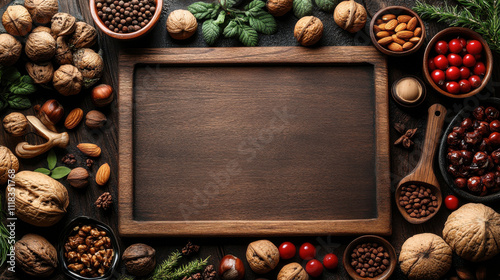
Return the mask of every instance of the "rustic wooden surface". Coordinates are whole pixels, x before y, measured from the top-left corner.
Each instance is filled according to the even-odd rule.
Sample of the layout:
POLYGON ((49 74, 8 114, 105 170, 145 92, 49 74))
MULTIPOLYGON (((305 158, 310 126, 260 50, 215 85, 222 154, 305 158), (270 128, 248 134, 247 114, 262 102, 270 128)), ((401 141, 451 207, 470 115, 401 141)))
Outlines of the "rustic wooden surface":
MULTIPOLYGON (((71 205, 68 213, 59 224, 51 228, 34 228, 21 222, 17 224, 18 239, 25 233, 36 232, 48 238, 53 244, 57 244, 59 239, 58 234, 63 226, 76 216, 85 215, 99 219, 114 228, 118 228, 117 206, 107 212, 100 211, 93 206, 95 199, 104 191, 110 191, 115 198, 117 194, 118 109, 116 101, 103 111, 108 117, 108 123, 102 130, 90 130, 81 125, 70 136, 70 143, 93 142, 103 147, 103 152, 96 165, 108 162, 112 165, 112 175, 109 184, 103 188, 93 184, 84 190, 68 189, 71 197, 71 205)), ((391 187, 393 191, 396 184, 416 166, 421 154, 428 107, 438 101, 448 109, 447 123, 463 106, 474 107, 478 99, 486 96, 499 95, 494 92, 499 89, 500 69, 496 63, 492 83, 483 95, 466 100, 453 100, 437 95, 427 85, 427 98, 422 105, 414 109, 406 109, 399 106, 390 98, 390 123, 403 122, 409 127, 420 129, 414 139, 416 144, 412 149, 406 150, 400 147, 391 146, 391 187)), ((192 38, 184 42, 174 41, 168 36, 164 27, 168 13, 173 10, 183 8, 195 1, 191 0, 169 1, 165 3, 162 18, 152 33, 140 41, 120 42, 101 36, 98 41, 104 52, 105 68, 103 82, 118 86, 118 51, 125 48, 148 47, 164 48, 179 47, 206 47, 199 32, 192 38)), ((416 233, 431 232, 441 235, 444 223, 450 211, 444 208, 429 222, 419 225, 412 225, 403 219, 393 203, 392 209, 393 219, 393 233, 388 239, 394 246, 398 254, 404 241, 416 233)), ((215 264, 226 254, 230 253, 244 259, 246 246, 256 238, 191 238, 192 241, 201 245, 200 257, 211 255, 210 263, 215 264)), ((355 35, 348 34, 336 26, 330 14, 315 10, 314 14, 322 20, 325 26, 324 37, 319 41, 319 46, 361 46, 370 44, 367 28, 355 35)), ((340 257, 348 243, 356 237, 313 236, 288 238, 282 237, 269 238, 277 245, 284 241, 293 241, 298 248, 303 242, 308 241, 319 247, 318 253, 320 257, 329 252, 334 252, 340 257)), ((416 75, 422 77, 422 59, 424 47, 416 53, 404 58, 388 58, 390 83, 406 75, 416 75)), ((260 36, 259 46, 297 46, 293 36, 293 28, 297 19, 293 15, 289 14, 278 20, 278 32, 270 36, 260 36)), ((173 250, 181 248, 189 238, 121 238, 123 248, 135 242, 147 243, 156 249, 158 259, 162 260, 173 250)), ((38 103, 53 97, 57 98, 68 111, 77 106, 87 111, 94 108, 87 93, 83 93, 75 98, 64 98, 46 91, 41 91, 36 98, 38 103)), ((60 10, 71 14, 92 23, 87 0, 66 0, 60 1, 60 10)), ((414 0, 366 0, 361 2, 366 6, 370 16, 382 7, 394 5, 414 6, 414 0)), ((21 160, 22 168, 29 169, 46 166, 45 157, 41 156, 30 160, 21 160)), ((326 271, 320 279, 348 279, 344 269, 340 267, 335 271, 326 271)), ((447 25, 427 21, 426 26, 428 32, 427 41, 447 25)), ((2 132, 0 136, 0 143, 11 148, 15 147, 15 142, 2 132)), ((241 46, 234 40, 222 40, 217 43, 217 47, 241 46)), ((451 193, 438 172, 437 174, 444 196, 451 193)), ((71 144, 67 151, 57 150, 59 159, 67 152, 77 153, 75 146, 71 144)), ((20 274, 13 276, 2 274, 1 279, 28 279, 25 275, 20 274)), ((259 278, 246 265, 246 280, 259 278)), ((487 264, 499 273, 498 257, 487 264)), ((390 142, 394 141, 400 136, 391 126, 390 131, 390 142)), ((397 269, 392 279, 405 279, 397 269)), ((275 279, 278 270, 264 276, 269 279, 275 279)), ((65 279, 59 271, 51 279, 65 279)), ((360 205, 354 200, 350 206, 353 211, 360 205)), ((0 5, 4 6, 12 1, 0 0, 0 5)), ((427 0, 426 2, 442 3, 437 0, 427 0)), ((297 257, 296 261, 306 264, 297 257)), ((497 275, 491 280, 500 279, 497 275)), ((124 272, 123 265, 119 272, 124 272)), ((79 165, 83 159, 79 157, 79 165)), ((313 217, 317 213, 309 213, 313 217)), ((497 62, 500 57, 495 55, 497 62)), ((96 172, 95 165, 92 174, 96 172)), ((500 211, 498 205, 495 210, 500 211)), ((278 268, 286 262, 282 262, 278 268)))

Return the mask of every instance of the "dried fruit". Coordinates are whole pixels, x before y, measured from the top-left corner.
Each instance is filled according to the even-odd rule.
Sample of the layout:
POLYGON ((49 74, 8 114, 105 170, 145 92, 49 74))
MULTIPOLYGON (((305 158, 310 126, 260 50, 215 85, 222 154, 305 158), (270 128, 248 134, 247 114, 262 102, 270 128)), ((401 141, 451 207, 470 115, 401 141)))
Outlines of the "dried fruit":
POLYGON ((72 129, 76 127, 81 121, 83 118, 83 110, 79 108, 75 108, 70 112, 66 118, 64 125, 67 129, 72 129))
POLYGON ((9 170, 14 170, 16 174, 19 169, 19 162, 17 158, 8 148, 4 146, 0 146, 0 185, 6 184, 9 178, 9 170))
POLYGON ((69 39, 68 43, 73 49, 88 48, 92 47, 97 41, 97 32, 95 28, 85 22, 77 22, 75 25, 75 31, 69 39))
POLYGON ((7 34, 0 34, 0 66, 10 66, 16 63, 21 55, 22 47, 21 43, 17 39, 11 35, 7 34))
POLYGON ((26 69, 29 75, 34 81, 35 83, 40 84, 45 84, 51 82, 53 78, 54 70, 52 63, 50 61, 48 62, 42 62, 38 64, 37 64, 33 62, 27 62, 26 65, 26 69))
POLYGON ((82 144, 78 144, 77 147, 81 152, 88 156, 95 157, 99 157, 101 153, 101 148, 95 144, 89 143, 80 143, 82 144))
POLYGON ((282 16, 291 10, 293 6, 293 0, 268 0, 266 4, 266 6, 268 10, 268 12, 274 16, 282 16))
POLYGON ((196 19, 192 13, 187 10, 179 9, 180 10, 175 10, 170 13, 167 19, 166 26, 167 30, 171 37, 175 39, 180 40, 186 39, 190 37, 196 32, 198 24, 196 19))
POLYGON ((54 56, 56 51, 56 42, 52 35, 46 32, 36 32, 38 33, 33 33, 28 36, 25 47, 25 52, 29 59, 30 59, 34 62, 38 62, 47 61, 51 60, 54 56))
POLYGON ((79 70, 75 66, 68 64, 59 67, 59 69, 55 71, 53 79, 53 84, 56 90, 61 94, 66 96, 78 94, 81 90, 83 83, 83 77, 79 70))
POLYGON ((50 22, 52 18, 58 11, 58 0, 25 0, 24 4, 31 16, 34 22, 41 24, 46 24, 50 22))
POLYGON ((17 112, 13 112, 6 116, 3 120, 3 126, 5 131, 10 134, 16 137, 24 136, 27 132, 28 125, 28 121, 25 116, 21 113, 17 112))
POLYGON ((96 174, 96 183, 101 186, 104 186, 108 181, 110 177, 110 172, 111 172, 109 164, 105 163, 99 168, 96 174))
POLYGON ((58 37, 61 36, 66 36, 71 34, 75 31, 76 27, 76 18, 69 14, 65 13, 57 13, 52 17, 51 22, 51 26, 52 34, 53 34, 58 37))
POLYGON ((87 48, 82 48, 73 53, 73 64, 82 74, 84 87, 88 88, 93 85, 101 78, 103 71, 104 64, 101 56, 91 49, 87 48))
POLYGON ((73 61, 73 56, 71 51, 66 41, 64 36, 61 36, 56 39, 56 47, 55 60, 57 64, 62 65, 67 64, 71 64, 73 61))
POLYGON ((366 25, 367 13, 365 9, 362 5, 358 3, 353 0, 348 1, 344 1, 338 4, 334 12, 334 19, 338 26, 347 31, 351 33, 355 33, 362 29, 366 25))
POLYGON ((18 5, 12 5, 7 8, 2 17, 2 23, 6 31, 10 34, 14 36, 25 36, 31 31, 32 27, 32 19, 28 11, 24 6, 18 5))
POLYGON ((76 188, 82 188, 88 185, 88 179, 89 175, 88 171, 84 168, 80 167, 78 167, 70 171, 67 177, 67 181, 68 181, 70 185, 76 188))
POLYGON ((85 124, 90 128, 92 129, 96 129, 100 128, 104 125, 107 120, 106 116, 102 113, 96 110, 92 110, 87 113, 86 118, 85 124))
POLYGON ((301 45, 305 46, 309 46, 313 45, 318 42, 321 38, 323 34, 323 24, 319 18, 312 16, 303 17, 296 23, 294 31, 294 36, 301 45))

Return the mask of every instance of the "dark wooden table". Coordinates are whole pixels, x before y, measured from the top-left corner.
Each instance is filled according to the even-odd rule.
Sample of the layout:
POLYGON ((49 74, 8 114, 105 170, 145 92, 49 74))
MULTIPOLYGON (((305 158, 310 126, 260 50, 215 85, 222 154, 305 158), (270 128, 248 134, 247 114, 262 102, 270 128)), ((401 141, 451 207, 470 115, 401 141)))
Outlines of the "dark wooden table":
MULTIPOLYGON (((103 130, 95 132, 82 125, 74 132, 70 132, 70 146, 65 150, 57 149, 59 160, 64 154, 77 152, 74 143, 85 142, 92 142, 101 146, 103 151, 96 164, 111 163, 112 171, 110 182, 105 188, 93 184, 84 190, 77 190, 68 186, 71 203, 67 214, 60 223, 50 228, 35 228, 21 222, 17 225, 17 238, 21 238, 24 234, 32 232, 41 234, 54 244, 58 244, 60 230, 75 217, 85 215, 102 221, 117 229, 117 206, 106 212, 96 208, 93 204, 97 197, 105 191, 109 191, 113 196, 117 198, 117 128, 117 120, 118 108, 115 100, 110 106, 104 109, 109 121, 103 130)), ((407 127, 420 129, 414 139, 416 145, 411 149, 407 150, 399 146, 391 146, 391 179, 392 191, 399 180, 412 170, 420 157, 423 142, 428 107, 437 102, 446 106, 450 116, 466 105, 474 106, 474 100, 453 100, 440 96, 428 87, 427 98, 421 106, 411 110, 398 106, 391 98, 390 103, 390 123, 403 122, 407 127)), ((185 8, 196 0, 167 1, 164 5, 162 16, 159 23, 149 35, 138 41, 125 42, 114 40, 100 33, 99 45, 104 52, 105 72, 102 82, 110 84, 117 89, 117 76, 118 54, 120 49, 142 47, 171 48, 196 47, 207 47, 199 31, 191 38, 182 42, 172 40, 167 34, 165 27, 166 19, 169 12, 176 9, 185 8)), ((430 221, 421 225, 412 225, 405 221, 393 204, 392 209, 393 220, 392 224, 393 232, 387 239, 392 243, 398 254, 404 241, 415 234, 429 232, 441 235, 444 223, 450 211, 444 208, 430 221)), ((211 256, 209 263, 217 265, 220 259, 227 254, 234 254, 244 260, 247 245, 256 238, 191 238, 194 243, 201 245, 199 257, 211 256)), ((354 35, 348 34, 335 25, 331 14, 322 12, 315 8, 314 14, 322 20, 325 26, 324 35, 318 46, 355 46, 370 45, 368 27, 354 35)), ((355 237, 312 236, 288 238, 269 238, 277 245, 286 240, 292 241, 298 247, 304 242, 310 242, 317 246, 319 257, 333 251, 340 259, 346 246, 355 237)), ((402 76, 411 75, 422 77, 422 64, 424 47, 415 54, 402 58, 388 58, 390 84, 402 76)), ((293 28, 297 20, 291 13, 278 19, 278 30, 276 34, 268 36, 260 35, 259 46, 293 46, 297 45, 293 35, 293 28)), ((157 259, 161 262, 172 250, 181 249, 188 240, 187 238, 121 238, 122 250, 131 244, 138 242, 149 244, 157 250, 157 259)), ((84 92, 75 98, 64 98, 54 93, 41 90, 35 98, 36 103, 41 103, 50 98, 56 98, 67 108, 78 106, 87 111, 93 108, 88 92, 84 92)), ((60 11, 68 12, 87 22, 92 23, 87 0, 59 0, 60 11)), ((393 5, 413 6, 415 1, 409 0, 362 0, 370 16, 375 14, 380 8, 393 5)), ((21 160, 22 169, 31 170, 46 166, 45 155, 29 160, 21 160)), ((325 271, 320 279, 349 279, 341 263, 336 271, 325 271)), ((495 95, 500 86, 500 67, 495 67, 488 94, 495 95)), ((426 21, 427 41, 447 25, 426 21)), ((15 143, 1 130, 0 143, 14 150, 15 143)), ((216 47, 241 46, 236 40, 223 39, 217 42, 216 47)), ((23 274, 10 275, 6 271, 0 277, 2 279, 27 279, 23 274)), ((451 193, 437 171, 444 196, 451 193)), ((264 276, 269 279, 275 279, 279 270, 283 265, 283 261, 276 270, 264 276)), ((400 136, 391 126, 389 141, 393 142, 400 136)), ((254 279, 258 278, 245 263, 247 273, 245 279, 254 279)), ((10 0, 0 0, 1 14, 10 0)), ((405 279, 397 269, 392 279, 405 279)), ((65 279, 59 270, 51 279, 65 279)), ((496 262, 497 275, 499 256, 493 261, 487 262, 488 267, 496 262)), ((125 273, 124 267, 120 266, 119 272, 125 273)), ((97 171, 97 164, 93 169, 92 175, 97 171)), ((442 1, 433 0, 428 2, 441 3, 442 1)), ((306 264, 296 256, 296 261, 306 264)), ((3 112, 0 116, 3 119, 7 112, 3 112)), ((447 276, 454 276, 453 269, 447 276)), ((496 62, 500 57, 495 55, 496 62)), ((499 275, 492 279, 500 279, 499 275)), ((25 113, 33 112, 28 109, 25 113)), ((500 207, 496 206, 498 212, 500 207)))

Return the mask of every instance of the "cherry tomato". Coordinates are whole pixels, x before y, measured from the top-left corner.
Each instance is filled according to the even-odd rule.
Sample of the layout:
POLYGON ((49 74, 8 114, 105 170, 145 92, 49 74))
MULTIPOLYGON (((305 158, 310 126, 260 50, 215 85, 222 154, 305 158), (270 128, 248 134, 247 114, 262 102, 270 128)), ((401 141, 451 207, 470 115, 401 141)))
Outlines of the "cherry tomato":
POLYGON ((463 58, 463 65, 467 67, 472 67, 476 64, 476 60, 474 56, 470 54, 466 54, 463 58))
POLYGON ((301 259, 305 260, 309 260, 314 259, 314 258, 316 254, 316 250, 314 246, 310 243, 306 242, 307 243, 302 244, 299 250, 299 255, 301 259))
POLYGON ((466 79, 463 79, 459 81, 460 91, 462 93, 466 93, 470 92, 470 91, 472 87, 470 82, 466 79))
POLYGON ((294 244, 290 242, 283 242, 279 247, 280 258, 285 259, 290 259, 294 257, 296 253, 296 248, 294 244))
POLYGON ((462 52, 464 46, 461 43, 459 39, 453 39, 449 42, 448 47, 450 52, 457 54, 461 52, 462 52))
POLYGON ((498 132, 494 132, 490 134, 488 138, 489 139, 489 143, 494 146, 496 146, 500 145, 500 133, 498 132))
POLYGON ((444 71, 437 69, 438 70, 434 70, 431 74, 432 80, 439 86, 440 86, 444 85, 445 79, 445 75, 444 71))
POLYGON ((448 68, 448 62, 447 57, 441 54, 441 55, 436 56, 434 59, 435 66, 439 69, 444 70, 448 68))
POLYGON ((428 62, 428 67, 430 71, 435 71, 433 70, 437 69, 434 63, 434 60, 433 59, 429 59, 428 62))
POLYGON ((480 77, 476 75, 473 75, 468 78, 470 79, 468 79, 471 84, 471 85, 473 88, 477 88, 481 86, 481 79, 480 77))
POLYGON ((470 72, 469 68, 462 66, 460 69, 461 78, 464 79, 470 78, 469 77, 471 72, 470 72))
POLYGON ((458 94, 460 91, 460 87, 458 83, 454 81, 453 81, 446 83, 446 89, 449 93, 454 94, 458 94))
POLYGON ((446 71, 446 79, 450 81, 454 81, 459 79, 461 74, 459 68, 455 66, 450 66, 446 71))
POLYGON ((466 46, 466 49, 468 53, 473 54, 473 55, 480 54, 482 50, 482 43, 477 40, 469 40, 466 46))
POLYGON ((483 62, 479 62, 474 66, 473 71, 473 73, 477 75, 485 75, 486 71, 486 67, 484 63, 483 62))
POLYGON ((325 255, 323 260, 323 264, 326 269, 332 270, 337 268, 338 266, 338 258, 335 254, 331 253, 325 255))
POLYGON ((448 54, 447 58, 449 62, 449 64, 453 66, 457 66, 457 67, 462 65, 462 57, 460 55, 453 53, 449 53, 451 54, 448 54))
POLYGON ((318 277, 322 274, 323 270, 323 266, 320 261, 319 261, 315 259, 311 259, 306 265, 306 272, 312 277, 318 277))
POLYGON ((440 40, 442 41, 438 41, 435 46, 435 51, 439 54, 443 54, 443 55, 447 53, 448 51, 448 45, 446 41, 440 40))
POLYGON ((453 211, 457 209, 458 209, 459 203, 459 201, 457 197, 453 195, 447 195, 445 199, 445 205, 448 209, 453 211))
POLYGON ((463 49, 464 51, 467 44, 466 40, 463 38, 459 37, 458 40, 459 40, 461 45, 462 45, 463 49))

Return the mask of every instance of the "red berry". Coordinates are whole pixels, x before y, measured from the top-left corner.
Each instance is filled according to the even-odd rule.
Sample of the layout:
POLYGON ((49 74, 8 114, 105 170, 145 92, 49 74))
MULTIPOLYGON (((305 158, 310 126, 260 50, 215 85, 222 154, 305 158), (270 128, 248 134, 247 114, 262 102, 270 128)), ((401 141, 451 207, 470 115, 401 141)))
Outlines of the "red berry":
POLYGON ((294 257, 296 253, 296 248, 294 244, 290 242, 284 242, 279 246, 280 258, 285 259, 290 259, 294 257))
POLYGON ((306 265, 306 272, 312 277, 318 277, 322 274, 323 270, 323 266, 320 261, 319 261, 315 259, 311 259, 306 265))
POLYGON ((448 51, 448 43, 447 45, 446 41, 440 40, 442 41, 438 41, 435 46, 435 51, 439 54, 446 54, 448 51))
POLYGON ((314 259, 314 258, 316 254, 316 249, 311 243, 305 242, 307 243, 302 244, 299 250, 299 255, 301 259, 305 260, 309 260, 314 259))
POLYGON ((454 81, 453 81, 446 83, 446 89, 449 93, 454 94, 458 94, 460 91, 460 87, 458 83, 454 81))
POLYGON ((448 65, 448 61, 445 55, 439 55, 434 58, 434 60, 435 66, 439 69, 443 70, 447 69, 449 64, 448 65))
POLYGON ((468 79, 470 75, 470 71, 469 68, 462 66, 460 69, 460 75, 462 79, 468 79))
POLYGON ((461 44, 459 39, 453 39, 449 42, 448 47, 450 51, 451 52, 457 54, 461 52, 462 52, 464 46, 461 44))
POLYGON ((465 39, 461 37, 459 37, 458 40, 459 40, 461 45, 462 45, 462 46, 464 50, 467 43, 465 39))
POLYGON ((450 66, 446 71, 446 79, 450 81, 454 81, 459 79, 461 74, 459 68, 455 66, 450 66))
POLYGON ((434 61, 433 59, 429 59, 428 62, 428 67, 430 71, 434 71, 436 68, 435 63, 434 65, 434 61))
POLYGON ((490 146, 491 145, 496 146, 500 145, 500 133, 498 132, 494 132, 490 134, 488 138, 490 146))
POLYGON ((473 70, 474 74, 479 75, 485 75, 486 71, 486 67, 484 63, 483 62, 479 62, 474 66, 473 70))
POLYGON ((449 64, 453 66, 457 66, 457 67, 462 65, 462 57, 459 55, 454 53, 450 53, 447 58, 449 62, 449 64))
POLYGON ((471 40, 467 42, 466 48, 467 52, 474 55, 479 54, 481 53, 482 49, 482 43, 477 40, 471 40))
POLYGON ((470 82, 466 79, 463 79, 459 81, 460 91, 462 93, 466 93, 470 92, 471 88, 472 87, 470 82))
POLYGON ((445 79, 445 75, 444 71, 437 69, 438 70, 434 70, 431 74, 431 77, 434 82, 439 86, 440 86, 444 85, 445 79))
POLYGON ((464 66, 468 67, 472 67, 476 64, 476 60, 474 56, 470 54, 466 54, 463 58, 463 60, 462 61, 464 66))
POLYGON ((471 85, 473 88, 477 88, 481 86, 481 79, 480 77, 476 75, 473 75, 468 78, 470 79, 468 79, 471 84, 471 85))
POLYGON ((323 263, 324 267, 330 270, 336 269, 338 266, 338 258, 335 254, 331 253, 324 255, 323 263))
POLYGON ((445 206, 450 210, 454 211, 454 210, 458 209, 459 203, 459 202, 458 198, 453 195, 447 195, 445 199, 445 206))

